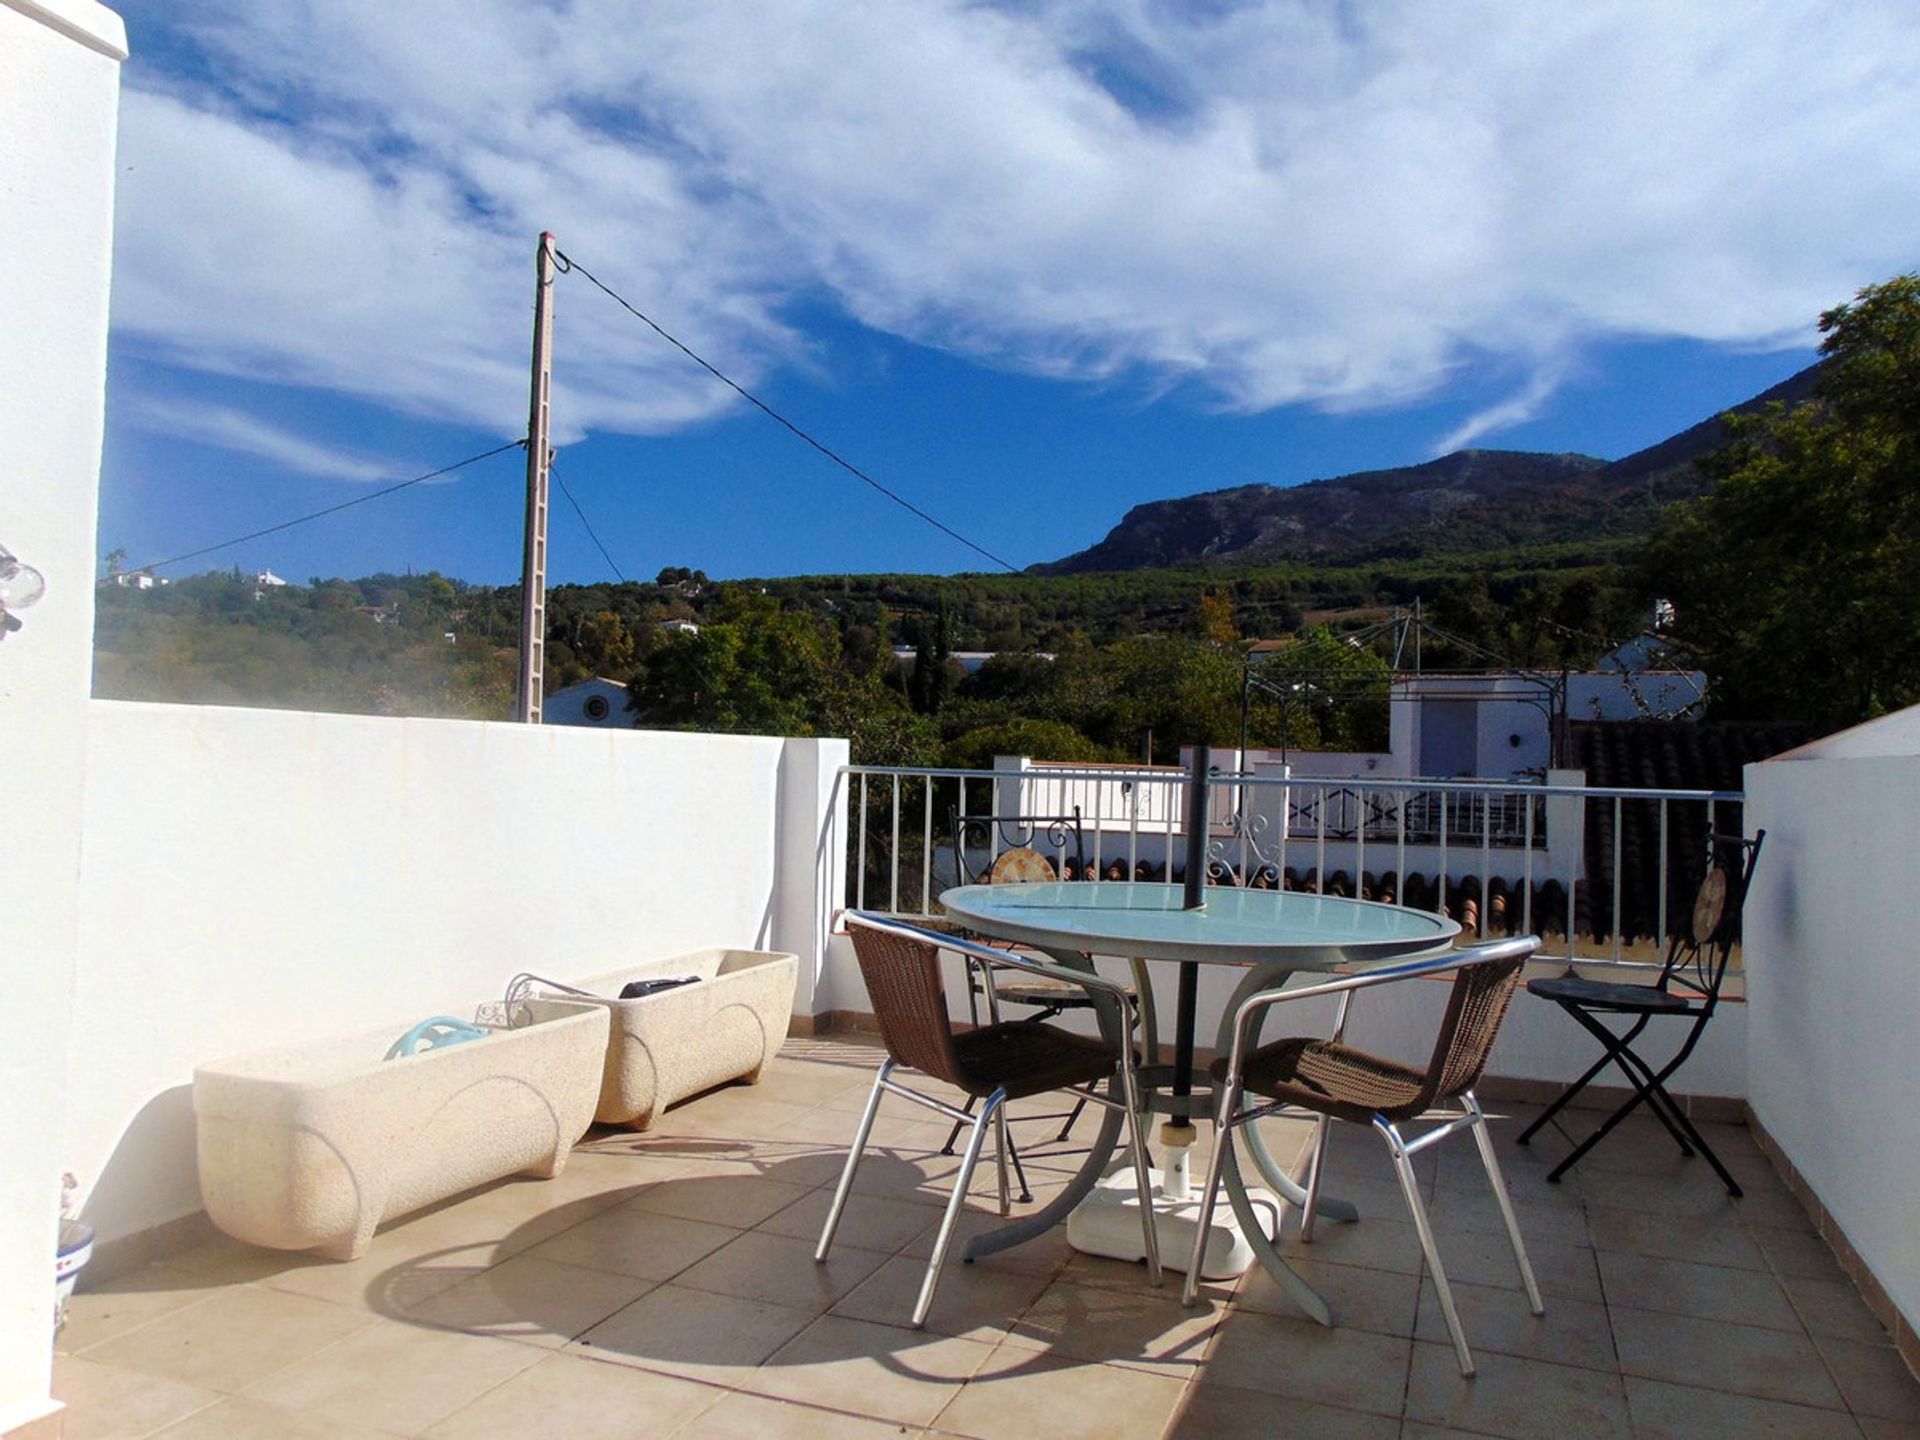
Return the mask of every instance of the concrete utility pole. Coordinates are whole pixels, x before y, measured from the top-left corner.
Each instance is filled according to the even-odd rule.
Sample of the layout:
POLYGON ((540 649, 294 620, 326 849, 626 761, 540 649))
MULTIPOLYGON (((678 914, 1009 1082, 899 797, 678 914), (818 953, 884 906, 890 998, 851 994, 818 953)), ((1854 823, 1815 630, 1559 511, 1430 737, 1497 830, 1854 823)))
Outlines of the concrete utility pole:
POLYGON ((555 277, 552 233, 542 232, 538 245, 529 422, 527 432, 527 494, 523 559, 523 593, 517 721, 532 724, 541 723, 544 682, 544 646, 548 503, 551 452, 549 443, 550 353, 552 334, 551 296, 555 277))

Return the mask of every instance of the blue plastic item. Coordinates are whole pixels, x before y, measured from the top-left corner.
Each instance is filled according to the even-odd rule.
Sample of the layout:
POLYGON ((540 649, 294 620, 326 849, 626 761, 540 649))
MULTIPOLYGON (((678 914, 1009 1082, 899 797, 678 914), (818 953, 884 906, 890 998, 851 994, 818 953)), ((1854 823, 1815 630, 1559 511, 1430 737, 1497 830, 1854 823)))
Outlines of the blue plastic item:
POLYGON ((484 1038, 491 1032, 483 1028, 447 1015, 440 1015, 421 1021, 400 1037, 387 1051, 384 1059, 389 1060, 413 1055, 422 1050, 436 1049, 484 1038))

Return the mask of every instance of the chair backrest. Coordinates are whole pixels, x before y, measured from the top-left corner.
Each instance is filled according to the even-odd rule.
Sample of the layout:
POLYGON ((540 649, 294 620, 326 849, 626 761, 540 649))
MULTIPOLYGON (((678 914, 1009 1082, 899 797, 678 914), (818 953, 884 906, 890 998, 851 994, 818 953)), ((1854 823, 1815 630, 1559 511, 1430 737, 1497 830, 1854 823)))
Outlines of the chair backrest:
POLYGON ((1422 1091, 1421 1109, 1439 1100, 1455 1098, 1477 1085, 1526 964, 1540 943, 1534 937, 1525 937, 1478 947, 1487 957, 1463 966, 1454 976, 1453 986, 1422 1091))
POLYGON ((1070 814, 1058 815, 985 814, 961 815, 956 807, 949 807, 950 826, 954 841, 954 858, 957 883, 966 885, 991 882, 994 863, 995 834, 1007 849, 1030 848, 1043 860, 1038 847, 1043 843, 1057 858, 1048 864, 1057 870, 1067 864, 1070 847, 1073 879, 1088 878, 1080 806, 1074 806, 1070 814), (986 864, 976 871, 968 861, 969 836, 987 849, 986 864))
POLYGON ((950 1083, 960 1084, 950 1016, 941 977, 938 948, 933 944, 862 923, 857 916, 847 916, 847 925, 885 1047, 896 1062, 950 1083))
POLYGON ((1750 841, 1739 835, 1713 834, 1708 839, 1708 867, 1691 908, 1672 933, 1658 987, 1666 990, 1676 977, 1703 995, 1709 1007, 1716 1002, 1730 961, 1731 951, 1740 936, 1742 911, 1755 864, 1766 832, 1760 829, 1750 841))

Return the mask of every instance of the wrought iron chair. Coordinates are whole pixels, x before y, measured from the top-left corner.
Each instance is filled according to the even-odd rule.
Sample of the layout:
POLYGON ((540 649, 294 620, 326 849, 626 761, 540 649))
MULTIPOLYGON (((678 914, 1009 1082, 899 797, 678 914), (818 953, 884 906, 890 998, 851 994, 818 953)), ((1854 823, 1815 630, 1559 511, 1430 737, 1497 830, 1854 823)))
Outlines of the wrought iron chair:
POLYGON ((1036 1022, 994 1023, 960 1034, 954 1033, 940 974, 939 950, 951 950, 981 965, 1018 970, 1071 983, 1104 997, 1118 1008, 1123 1035, 1130 1035, 1135 996, 1127 987, 1102 977, 856 912, 845 916, 887 1052, 862 1116, 815 1253, 816 1261, 826 1260, 883 1095, 891 1093, 970 1126, 970 1135, 911 1319, 914 1329, 923 1326, 989 1124, 996 1132, 1000 1214, 1010 1213, 1006 1159, 1009 1150, 1004 1107, 1008 1101, 1055 1090, 1070 1091, 1092 1103, 1124 1111, 1139 1191, 1149 1279, 1157 1287, 1162 1279, 1145 1150, 1143 1101, 1130 1042, 1113 1045, 1036 1022), (895 1069, 904 1066, 955 1086, 982 1106, 972 1115, 895 1080, 895 1069), (1113 1081, 1121 1099, 1095 1091, 1101 1080, 1113 1081))
MULTIPOLYGON (((1046 883, 1060 878, 1055 863, 1033 845, 1045 833, 1049 847, 1080 877, 1088 871, 1080 806, 1065 815, 961 815, 956 807, 949 807, 957 884, 966 885, 988 883, 1046 883), (976 870, 968 862, 968 833, 984 829, 988 843, 987 863, 976 870), (996 831, 1009 848, 995 853, 991 841, 996 831), (1070 841, 1072 860, 1067 860, 1070 841)), ((1000 982, 996 988, 999 1002, 1033 1009, 1037 1021, 1051 1020, 1071 1009, 1087 1009, 1092 1002, 1082 989, 1048 980, 1029 978, 1000 982)), ((977 1026, 980 1022, 979 1002, 984 988, 980 968, 969 963, 967 975, 970 1021, 977 1026)), ((1082 1099, 1067 1112, 1053 1143, 1065 1143, 1086 1105, 1082 1099)), ((1008 1145, 1023 1204, 1031 1199, 1017 1147, 1008 1145)), ((956 1122, 941 1153, 951 1155, 964 1125, 956 1122)), ((1056 1115, 1027 1117, 1034 1120, 1062 1118, 1056 1115)))
POLYGON ((1212 1065, 1219 1127, 1182 1300, 1193 1304, 1224 1160, 1235 1129, 1283 1110, 1304 1109, 1318 1117, 1301 1223, 1301 1240, 1311 1242, 1325 1157, 1329 1118, 1372 1126, 1387 1143, 1464 1376, 1474 1375, 1474 1366, 1412 1166, 1412 1156, 1464 1128, 1472 1131, 1502 1215, 1532 1314, 1545 1312, 1481 1108, 1473 1093, 1526 962, 1540 942, 1525 936, 1430 958, 1391 964, 1340 980, 1253 995, 1238 1008, 1230 1054, 1212 1065), (1422 1071, 1348 1047, 1342 1041, 1352 995, 1373 986, 1452 973, 1451 995, 1429 1064, 1422 1071), (1256 1018, 1275 1005, 1318 996, 1340 997, 1333 1038, 1293 1037, 1253 1049, 1256 1018), (1409 1140, 1400 1127, 1445 1103, 1458 1107, 1458 1113, 1437 1116, 1434 1127, 1409 1140), (1242 1111, 1242 1097, 1248 1091, 1268 1102, 1242 1111))
POLYGON ((1610 1064, 1617 1066, 1634 1093, 1548 1173, 1553 1183, 1644 1103, 1677 1143, 1684 1156, 1703 1155, 1734 1198, 1743 1190, 1666 1089, 1667 1080, 1686 1062, 1717 1007, 1740 924, 1741 911, 1765 833, 1762 829, 1749 841, 1738 835, 1710 835, 1707 871, 1693 907, 1672 936, 1658 980, 1652 986, 1602 982, 1571 976, 1535 979, 1528 986, 1529 993, 1553 1001, 1599 1041, 1604 1053, 1586 1072, 1566 1088, 1517 1139, 1525 1145, 1610 1064), (1631 1047, 1650 1023, 1658 1017, 1680 1017, 1692 1023, 1676 1054, 1657 1069, 1631 1047), (1601 1016, 1631 1017, 1626 1031, 1617 1033, 1602 1022, 1601 1016))

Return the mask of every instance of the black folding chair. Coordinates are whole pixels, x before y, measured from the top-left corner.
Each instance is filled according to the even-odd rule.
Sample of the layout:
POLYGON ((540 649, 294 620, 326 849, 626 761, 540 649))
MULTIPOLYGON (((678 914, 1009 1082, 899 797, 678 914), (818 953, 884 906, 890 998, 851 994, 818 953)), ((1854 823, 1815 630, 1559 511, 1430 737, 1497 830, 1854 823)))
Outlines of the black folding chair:
POLYGON ((1626 1077, 1634 1093, 1550 1172, 1547 1178, 1554 1183, 1643 1103, 1670 1133, 1684 1156, 1703 1155, 1734 1198, 1742 1195, 1742 1189, 1666 1089, 1667 1082, 1688 1059, 1718 1003, 1734 943, 1738 940, 1741 911, 1765 830, 1753 837, 1710 835, 1708 869, 1692 909, 1672 936, 1658 981, 1652 986, 1600 982, 1571 976, 1535 979, 1528 984, 1529 993, 1556 1003, 1600 1042, 1604 1054, 1516 1138, 1525 1145, 1611 1063, 1626 1077), (1660 1017, 1679 1017, 1692 1023, 1679 1050, 1658 1070, 1631 1047, 1653 1020, 1660 1017), (1631 1017, 1632 1023, 1618 1034, 1602 1021, 1601 1016, 1631 1017))

